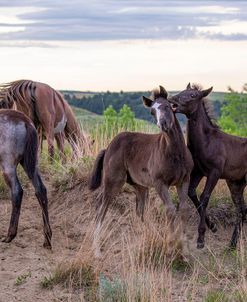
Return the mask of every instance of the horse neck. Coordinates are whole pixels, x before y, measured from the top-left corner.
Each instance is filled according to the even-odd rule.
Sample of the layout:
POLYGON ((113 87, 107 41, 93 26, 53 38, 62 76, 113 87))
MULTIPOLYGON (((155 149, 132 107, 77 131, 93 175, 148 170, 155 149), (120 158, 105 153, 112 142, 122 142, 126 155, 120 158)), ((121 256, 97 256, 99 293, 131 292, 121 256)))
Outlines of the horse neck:
POLYGON ((210 117, 209 117, 203 104, 203 100, 201 100, 198 105, 197 110, 190 115, 188 119, 187 128, 187 134, 188 144, 192 143, 192 141, 196 143, 196 141, 201 140, 205 141, 205 136, 209 131, 211 129, 215 127, 211 124, 210 117))
POLYGON ((163 132, 162 131, 162 136, 165 141, 165 143, 167 151, 176 152, 177 154, 180 153, 184 154, 184 151, 186 147, 184 137, 180 126, 178 121, 175 116, 175 122, 173 127, 167 133, 163 132))

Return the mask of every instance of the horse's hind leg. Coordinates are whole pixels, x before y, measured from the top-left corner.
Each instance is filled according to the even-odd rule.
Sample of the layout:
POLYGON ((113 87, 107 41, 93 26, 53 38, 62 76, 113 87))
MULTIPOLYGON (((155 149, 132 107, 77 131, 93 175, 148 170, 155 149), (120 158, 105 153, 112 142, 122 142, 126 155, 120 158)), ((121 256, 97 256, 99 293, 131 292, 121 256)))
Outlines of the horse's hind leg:
POLYGON ((2 241, 7 243, 12 241, 15 237, 17 233, 19 217, 20 215, 21 204, 22 202, 23 190, 18 179, 16 172, 16 167, 10 169, 8 168, 3 167, 3 175, 5 180, 7 184, 10 188, 11 190, 12 210, 11 216, 10 223, 7 236, 2 240, 2 241))
POLYGON ((227 184, 231 193, 231 196, 234 203, 236 207, 237 213, 237 218, 236 220, 234 229, 230 243, 230 248, 236 248, 237 243, 239 235, 240 234, 242 225, 245 219, 246 213, 246 206, 244 202, 244 200, 243 193, 246 186, 246 182, 244 179, 240 181, 227 181, 227 184))
POLYGON ((39 173, 37 169, 34 175, 34 176, 31 180, 33 185, 35 189, 35 194, 37 198, 42 209, 42 214, 43 222, 44 226, 43 227, 45 240, 43 246, 46 248, 50 249, 51 247, 51 241, 52 233, 49 221, 48 208, 47 190, 42 181, 39 173))
POLYGON ((96 227, 94 232, 93 241, 93 245, 94 251, 96 258, 100 258, 101 254, 100 247, 100 236, 102 225, 110 203, 119 192, 124 184, 126 180, 125 176, 121 177, 121 175, 118 175, 118 177, 115 177, 115 180, 111 179, 104 180, 103 190, 99 195, 97 200, 96 211, 96 227))
POLYGON ((59 151, 59 154, 62 161, 62 163, 65 163, 66 162, 66 158, 64 150, 64 144, 65 140, 64 136, 64 132, 61 132, 57 134, 56 133, 55 137, 59 151))
POLYGON ((136 196, 136 214, 140 217, 143 222, 144 220, 144 213, 146 200, 148 199, 148 188, 142 186, 137 184, 134 184, 133 187, 135 188, 136 196))

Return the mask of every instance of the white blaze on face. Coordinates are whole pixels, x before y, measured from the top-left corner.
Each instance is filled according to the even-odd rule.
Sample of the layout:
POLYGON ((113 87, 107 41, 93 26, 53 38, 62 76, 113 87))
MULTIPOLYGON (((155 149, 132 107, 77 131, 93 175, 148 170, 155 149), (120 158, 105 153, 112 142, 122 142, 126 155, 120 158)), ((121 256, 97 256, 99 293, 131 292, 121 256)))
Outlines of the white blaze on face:
POLYGON ((160 122, 161 112, 159 108, 161 104, 160 104, 156 102, 152 105, 152 108, 154 108, 156 112, 157 124, 158 127, 160 127, 160 122))

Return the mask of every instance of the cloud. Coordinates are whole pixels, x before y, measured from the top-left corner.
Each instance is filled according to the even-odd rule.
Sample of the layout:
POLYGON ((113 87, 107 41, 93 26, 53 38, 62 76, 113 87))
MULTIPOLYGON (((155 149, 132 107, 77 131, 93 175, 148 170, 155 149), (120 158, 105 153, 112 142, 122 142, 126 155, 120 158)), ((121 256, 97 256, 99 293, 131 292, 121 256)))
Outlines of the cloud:
POLYGON ((0 24, 0 38, 6 40, 57 41, 113 40, 150 39, 189 39, 198 37, 203 38, 223 40, 247 40, 247 25, 239 31, 236 27, 234 32, 228 33, 224 33, 224 22, 244 22, 247 18, 247 4, 243 1, 166 1, 159 0, 147 1, 139 1, 121 0, 117 1, 109 0, 104 1, 60 0, 52 0, 54 1, 42 0, 27 1, 14 0, 10 1, 2 0, 0 11, 4 9, 11 8, 11 12, 5 16, 5 22, 0 24))

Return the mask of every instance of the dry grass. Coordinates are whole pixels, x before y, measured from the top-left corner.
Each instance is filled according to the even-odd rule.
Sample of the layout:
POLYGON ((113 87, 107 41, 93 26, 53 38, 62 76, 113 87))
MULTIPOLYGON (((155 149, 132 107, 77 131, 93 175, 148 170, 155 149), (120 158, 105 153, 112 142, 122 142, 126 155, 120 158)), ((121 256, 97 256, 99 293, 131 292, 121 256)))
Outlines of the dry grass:
MULTIPOLYGON (((131 188, 126 185, 110 208, 103 225, 101 234, 102 256, 101 260, 95 259, 92 242, 94 227, 93 221, 95 216, 94 201, 98 194, 87 191, 87 177, 93 162, 93 158, 107 143, 103 136, 96 140, 92 148, 88 140, 89 150, 75 158, 70 157, 66 164, 62 165, 58 159, 50 163, 46 154, 42 155, 40 162, 41 169, 46 175, 55 191, 56 197, 53 201, 53 205, 56 209, 59 223, 62 227, 62 213, 64 220, 69 221, 64 232, 71 237, 80 236, 81 240, 77 243, 73 258, 59 259, 54 269, 40 281, 45 290, 50 290, 54 286, 64 288, 71 294, 70 298, 63 301, 79 301, 72 298, 80 293, 80 301, 118 302, 150 302, 203 301, 207 302, 224 301, 247 301, 247 259, 246 236, 244 231, 237 251, 231 252, 225 250, 227 233, 232 220, 228 217, 233 216, 233 208, 229 202, 229 192, 224 182, 220 182, 217 186, 211 200, 211 212, 220 225, 219 234, 213 235, 208 231, 208 246, 202 251, 195 249, 196 242, 195 237, 198 219, 195 209, 191 206, 191 211, 185 225, 180 224, 179 218, 173 225, 167 220, 164 208, 156 194, 151 190, 150 199, 145 212, 144 223, 135 215, 135 198, 131 188), (61 211, 59 202, 64 205, 61 211)), ((178 201, 172 190, 172 197, 175 203, 178 201)), ((203 182, 198 190, 202 191, 203 182)))

